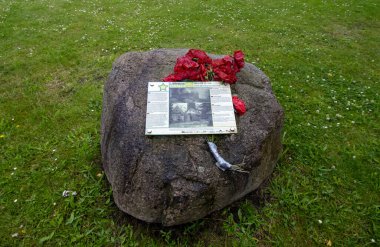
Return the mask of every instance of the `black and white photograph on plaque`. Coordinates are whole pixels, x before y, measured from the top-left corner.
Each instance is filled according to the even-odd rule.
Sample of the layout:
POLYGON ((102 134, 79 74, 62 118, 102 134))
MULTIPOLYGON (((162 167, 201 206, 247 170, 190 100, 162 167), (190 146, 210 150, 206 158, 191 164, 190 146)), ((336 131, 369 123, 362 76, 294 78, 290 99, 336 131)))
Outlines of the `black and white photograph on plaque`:
POLYGON ((210 97, 210 92, 209 88, 170 88, 169 93, 170 94, 169 101, 169 128, 185 128, 204 127, 213 126, 212 113, 210 97))

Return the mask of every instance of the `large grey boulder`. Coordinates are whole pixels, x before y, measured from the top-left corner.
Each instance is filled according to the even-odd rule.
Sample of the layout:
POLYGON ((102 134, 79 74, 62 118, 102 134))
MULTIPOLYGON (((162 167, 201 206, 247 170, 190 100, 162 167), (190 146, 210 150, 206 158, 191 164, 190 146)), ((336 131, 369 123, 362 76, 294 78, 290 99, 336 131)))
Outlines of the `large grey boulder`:
POLYGON ((217 136, 216 142, 221 155, 232 164, 239 164, 245 161, 244 169, 250 174, 219 170, 208 148, 205 135, 183 136, 145 136, 145 122, 147 98, 147 82, 158 81, 172 72, 176 59, 188 51, 181 49, 161 49, 145 52, 130 52, 120 56, 114 64, 104 89, 103 107, 101 127, 101 147, 103 167, 106 175, 112 187, 115 203, 123 211, 141 220, 171 225, 181 224, 201 218, 210 213, 226 206, 257 188, 272 172, 282 148, 281 141, 281 131, 285 114, 272 91, 269 80, 265 74, 251 64, 247 64, 238 75, 238 82, 232 86, 232 91, 245 101, 247 108, 247 114, 237 118, 238 134, 217 136))

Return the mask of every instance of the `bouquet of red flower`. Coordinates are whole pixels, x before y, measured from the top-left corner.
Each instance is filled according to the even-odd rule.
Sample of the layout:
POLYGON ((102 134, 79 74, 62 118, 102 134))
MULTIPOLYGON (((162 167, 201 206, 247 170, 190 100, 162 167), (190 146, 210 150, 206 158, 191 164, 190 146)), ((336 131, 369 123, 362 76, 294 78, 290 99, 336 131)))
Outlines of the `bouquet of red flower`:
MULTIPOLYGON (((235 51, 233 56, 228 55, 218 59, 212 59, 202 50, 191 49, 182 57, 178 58, 174 68, 174 73, 171 74, 163 79, 163 81, 171 82, 172 81, 181 81, 187 79, 197 81, 222 81, 226 83, 233 84, 237 81, 236 73, 240 71, 244 66, 244 55, 242 51, 235 51)), ((239 115, 243 115, 246 110, 244 102, 235 96, 233 98, 234 107, 239 115)))
POLYGON ((210 81, 212 80, 221 81, 232 84, 237 81, 236 74, 238 72, 244 67, 244 55, 242 51, 235 51, 233 56, 228 55, 221 58, 212 60, 204 51, 200 50, 191 49, 182 57, 178 58, 176 64, 174 68, 174 73, 164 78, 163 81, 180 81, 186 79, 194 80, 199 81, 210 81))

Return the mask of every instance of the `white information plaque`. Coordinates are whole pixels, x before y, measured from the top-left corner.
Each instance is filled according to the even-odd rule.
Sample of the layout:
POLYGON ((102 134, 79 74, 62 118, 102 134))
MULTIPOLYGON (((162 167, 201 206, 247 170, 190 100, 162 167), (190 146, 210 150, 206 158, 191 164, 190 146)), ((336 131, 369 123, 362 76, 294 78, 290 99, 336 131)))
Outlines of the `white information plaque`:
POLYGON ((147 106, 145 135, 180 135, 203 134, 226 134, 237 133, 237 130, 232 100, 230 85, 212 81, 213 82, 148 82, 147 106))

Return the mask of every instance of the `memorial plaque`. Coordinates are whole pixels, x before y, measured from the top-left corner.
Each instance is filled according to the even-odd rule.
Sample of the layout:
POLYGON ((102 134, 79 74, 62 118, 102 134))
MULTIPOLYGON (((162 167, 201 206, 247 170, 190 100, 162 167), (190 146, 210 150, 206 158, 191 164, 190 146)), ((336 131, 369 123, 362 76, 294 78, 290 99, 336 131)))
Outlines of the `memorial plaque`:
POLYGON ((148 89, 146 123, 146 135, 178 135, 201 134, 226 134, 237 133, 237 130, 233 105, 232 100, 230 85, 215 81, 209 82, 148 82, 148 89))

